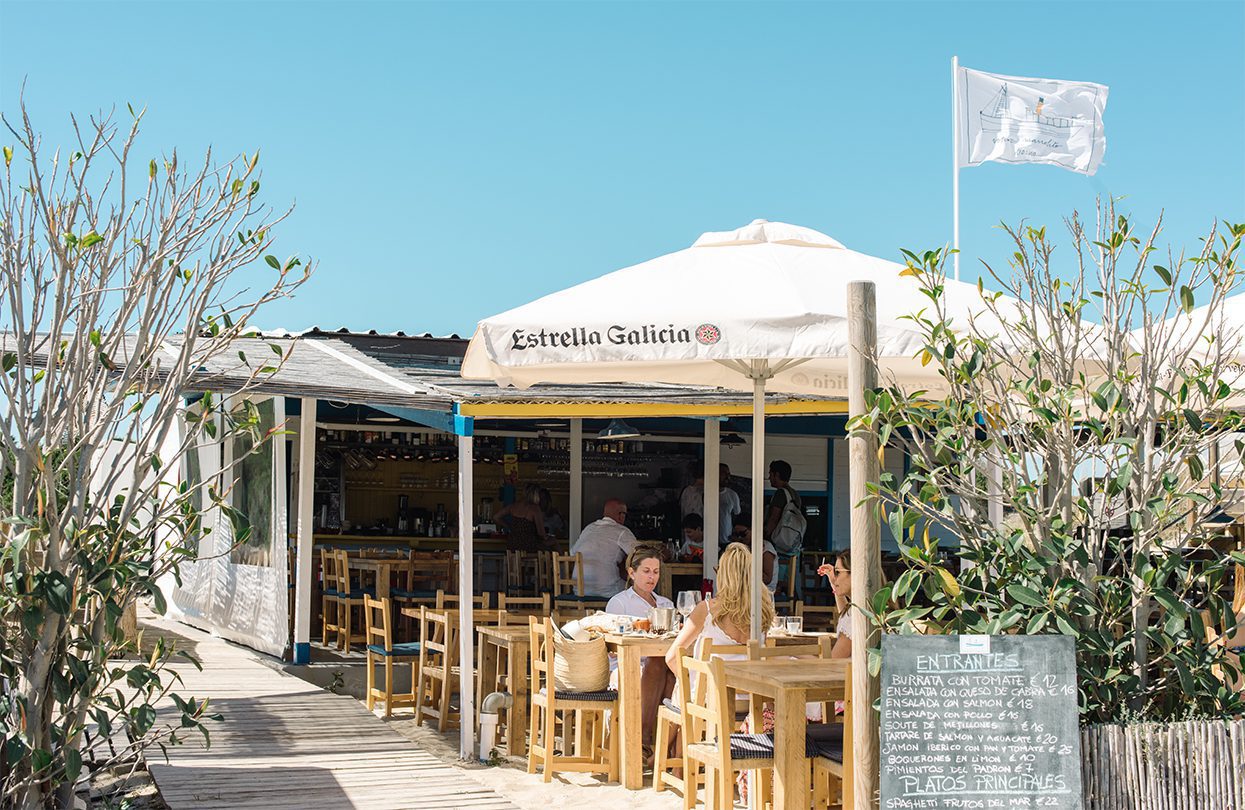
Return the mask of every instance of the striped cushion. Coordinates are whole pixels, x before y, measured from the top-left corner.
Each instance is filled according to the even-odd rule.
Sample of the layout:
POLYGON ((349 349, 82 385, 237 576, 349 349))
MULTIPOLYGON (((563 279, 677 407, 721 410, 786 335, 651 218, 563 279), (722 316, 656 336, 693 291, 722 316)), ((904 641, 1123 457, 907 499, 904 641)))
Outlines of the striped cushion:
POLYGON ((662 703, 665 707, 679 714, 681 714, 682 707, 675 703, 669 698, 664 698, 662 703))
POLYGON ((375 654, 385 656, 417 656, 420 651, 420 642, 407 642, 394 644, 391 650, 386 651, 383 646, 374 644, 368 645, 367 650, 375 654))
POLYGON ((572 700, 606 702, 612 702, 618 699, 618 692, 615 690, 607 690, 592 692, 572 692, 557 690, 555 693, 555 700, 572 700))
MULTIPOLYGON (((732 734, 730 739, 731 753, 731 758, 750 759, 772 759, 774 755, 774 736, 771 732, 766 734, 732 734)), ((805 757, 812 757, 817 755, 816 745, 810 737, 806 736, 805 745, 805 757)))
POLYGON ((844 762, 843 741, 843 725, 839 723, 809 723, 807 729, 807 737, 818 755, 840 763, 844 762))
POLYGON ((357 600, 362 600, 364 596, 369 596, 375 598, 375 588, 365 588, 367 589, 351 590, 347 595, 339 592, 334 594, 338 598, 357 600))

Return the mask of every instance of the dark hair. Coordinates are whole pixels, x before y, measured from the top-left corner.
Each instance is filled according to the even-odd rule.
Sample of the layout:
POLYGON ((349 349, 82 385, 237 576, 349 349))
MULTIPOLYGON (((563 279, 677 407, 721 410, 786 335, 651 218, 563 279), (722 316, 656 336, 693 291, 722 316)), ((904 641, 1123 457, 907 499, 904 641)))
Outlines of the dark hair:
POLYGON ((792 474, 792 468, 790 464, 783 460, 774 460, 769 464, 769 469, 778 475, 779 479, 785 482, 790 481, 792 474))
POLYGON ((834 560, 835 564, 841 564, 846 570, 851 571, 851 552, 850 547, 848 547, 834 552, 834 560))
POLYGON ((703 529, 704 523, 700 514, 690 513, 682 519, 682 529, 703 529))

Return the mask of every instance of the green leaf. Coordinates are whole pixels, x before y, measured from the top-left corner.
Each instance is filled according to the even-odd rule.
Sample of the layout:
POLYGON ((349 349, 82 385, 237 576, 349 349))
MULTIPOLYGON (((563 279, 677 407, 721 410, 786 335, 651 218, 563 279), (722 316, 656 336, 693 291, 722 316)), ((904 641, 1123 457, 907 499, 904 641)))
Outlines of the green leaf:
POLYGON ((265 255, 264 259, 268 265, 275 269, 281 269, 281 265, 279 260, 273 255, 269 254, 270 255, 265 255))
POLYGON ((1194 297, 1192 289, 1187 285, 1181 285, 1179 292, 1180 301, 1183 311, 1187 314, 1194 309, 1194 297))
POLYGON ((82 758, 81 754, 78 750, 70 748, 64 750, 65 764, 65 774, 66 780, 72 782, 76 780, 80 774, 82 769, 82 758))
POLYGON ((136 730, 139 736, 145 735, 151 729, 155 722, 156 718, 156 709, 149 704, 144 704, 134 710, 134 719, 136 730))
POLYGON ((42 771, 50 766, 52 762, 52 755, 49 751, 40 748, 30 751, 31 767, 35 773, 42 771))
POLYGON ((6 167, 10 166, 12 159, 13 153, 13 149, 6 145, 3 149, 3 153, 6 167))
POLYGON ((103 241, 103 237, 101 236, 93 230, 82 237, 80 244, 80 249, 84 250, 103 241))
POLYGON ((1034 607, 1046 607, 1046 601, 1041 598, 1038 593, 1022 585, 1014 584, 1006 587, 1006 593, 1015 600, 1021 603, 1034 607))

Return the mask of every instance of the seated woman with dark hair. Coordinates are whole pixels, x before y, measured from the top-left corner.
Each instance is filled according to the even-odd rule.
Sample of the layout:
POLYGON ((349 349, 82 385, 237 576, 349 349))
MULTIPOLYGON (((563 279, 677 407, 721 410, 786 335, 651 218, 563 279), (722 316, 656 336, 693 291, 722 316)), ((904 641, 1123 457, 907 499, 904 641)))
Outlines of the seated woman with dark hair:
POLYGON ((535 484, 529 484, 525 487, 523 500, 518 500, 503 507, 494 514, 494 519, 500 524, 507 525, 509 537, 508 548, 512 550, 535 551, 545 549, 547 542, 544 514, 540 507, 540 487, 535 484))

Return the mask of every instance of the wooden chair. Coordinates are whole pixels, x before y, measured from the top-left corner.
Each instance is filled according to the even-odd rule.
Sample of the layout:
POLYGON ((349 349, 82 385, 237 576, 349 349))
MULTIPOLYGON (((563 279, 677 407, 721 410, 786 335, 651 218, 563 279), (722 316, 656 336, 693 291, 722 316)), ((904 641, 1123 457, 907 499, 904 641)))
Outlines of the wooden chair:
POLYGON ((730 810, 734 805, 734 772, 756 770, 762 773, 761 795, 765 796, 767 783, 772 779, 773 747, 764 745, 765 735, 733 733, 735 714, 725 684, 722 658, 711 657, 706 662, 684 654, 680 659, 680 669, 685 671, 684 682, 690 681, 691 674, 696 676, 694 699, 684 700, 684 729, 687 735, 684 745, 683 771, 685 783, 684 806, 690 810, 696 803, 700 768, 705 769, 706 809, 711 810, 730 810))
POLYGON ((547 553, 517 550, 506 550, 505 555, 505 573, 506 579, 505 588, 507 593, 513 595, 522 595, 548 593, 548 588, 542 588, 540 578, 541 560, 547 553))
POLYGON ((349 577, 348 554, 346 550, 337 550, 332 553, 335 558, 338 621, 337 646, 344 651, 348 652, 352 644, 357 642, 367 644, 367 638, 363 616, 365 595, 375 596, 375 591, 371 593, 351 582, 349 577), (354 618, 356 608, 360 614, 357 623, 354 618))
POLYGON ((566 555, 551 551, 551 559, 553 574, 553 601, 559 612, 565 609, 569 612, 577 614, 571 618, 577 618, 595 611, 603 611, 608 603, 608 599, 595 595, 586 595, 583 580, 582 557, 580 553, 566 555))
MULTIPOLYGON (((837 804, 840 810, 853 810, 852 726, 852 671, 849 663, 846 667, 845 683, 844 712, 840 719, 841 731, 836 735, 832 734, 822 738, 817 731, 812 732, 816 745, 816 754, 813 758, 813 807, 817 810, 824 810, 837 804)), ((832 730, 831 724, 822 724, 823 729, 832 730)))
POLYGON ((609 782, 617 782, 619 777, 618 692, 613 690, 592 693, 564 692, 553 688, 553 647, 552 634, 556 632, 550 619, 530 617, 531 703, 528 757, 528 774, 534 774, 539 763, 543 768, 543 781, 550 782, 555 771, 605 773, 609 782), (555 754, 556 719, 559 712, 573 712, 586 718, 580 722, 578 736, 583 746, 574 756, 566 753, 570 748, 569 723, 563 726, 563 755, 555 754), (586 716, 592 716, 595 722, 588 723, 586 716))
POLYGON ((322 645, 327 647, 330 631, 336 637, 340 630, 339 625, 339 602, 337 578, 337 565, 335 553, 332 549, 322 548, 320 552, 321 568, 323 580, 322 591, 322 645))
POLYGON ((458 672, 459 649, 457 617, 447 611, 435 611, 420 607, 420 640, 416 694, 416 718, 419 725, 434 719, 439 732, 444 732, 452 726, 458 727, 459 715, 453 708, 451 701, 458 672))
POLYGON ((552 593, 554 576, 553 556, 554 552, 550 551, 537 552, 536 561, 536 579, 538 592, 543 593, 552 593))
POLYGON ((420 644, 416 642, 394 644, 392 626, 393 615, 390 599, 375 599, 369 596, 364 596, 364 612, 366 627, 367 707, 371 711, 378 699, 384 701, 385 716, 390 717, 394 707, 413 707, 417 705, 415 688, 419 682, 419 658, 420 644), (394 664, 411 664, 411 691, 397 694, 393 692, 394 664), (384 690, 375 687, 375 666, 383 661, 385 669, 384 690))
MULTIPOLYGON (((452 590, 454 562, 451 552, 421 552, 410 550, 406 565, 397 570, 398 584, 390 589, 390 596, 398 607, 440 607, 436 600, 438 591, 452 590)), ((405 619, 403 625, 409 638, 415 620, 405 619)))
POLYGON ((794 615, 803 619, 803 629, 810 631, 835 632, 837 628, 838 618, 838 608, 834 605, 825 606, 808 604, 802 601, 796 601, 794 615))
MULTIPOLYGON (((453 593, 448 593, 443 590, 439 590, 436 594, 435 599, 435 604, 437 609, 456 609, 460 606, 461 598, 459 594, 453 593)), ((486 592, 479 595, 474 595, 472 598, 473 607, 478 610, 490 609, 491 596, 486 592)))
MULTIPOLYGON (((655 739, 654 778, 653 784, 655 792, 661 792, 668 787, 675 788, 685 795, 687 790, 683 775, 676 776, 671 769, 674 764, 682 765, 682 748, 686 743, 686 733, 684 727, 684 716, 681 704, 675 701, 692 694, 686 668, 681 666, 676 674, 678 682, 674 698, 664 701, 658 710, 655 739), (671 741, 677 738, 679 742, 680 754, 670 755, 671 741)), ((702 660, 707 660, 714 655, 747 655, 751 645, 716 645, 708 638, 702 641, 698 657, 702 660)))
POLYGON ((541 618, 551 615, 551 601, 548 593, 535 597, 514 597, 503 593, 498 595, 497 602, 498 609, 504 610, 513 618, 521 618, 525 620, 530 616, 541 618))

